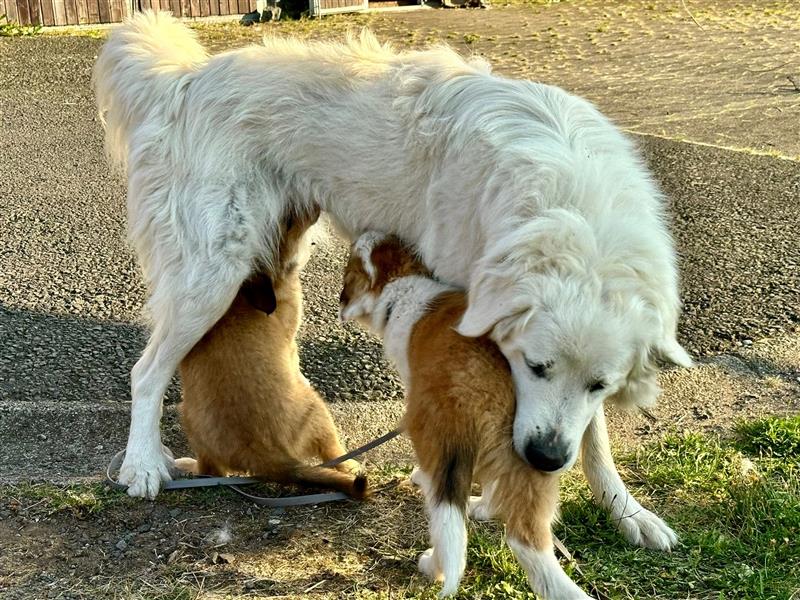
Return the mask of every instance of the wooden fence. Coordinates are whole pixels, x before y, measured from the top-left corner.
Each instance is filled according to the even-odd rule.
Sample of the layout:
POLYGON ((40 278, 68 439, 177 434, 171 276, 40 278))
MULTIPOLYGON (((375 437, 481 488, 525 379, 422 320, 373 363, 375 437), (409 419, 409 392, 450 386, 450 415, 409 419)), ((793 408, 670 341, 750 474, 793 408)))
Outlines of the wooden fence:
MULTIPOLYGON (((8 19, 23 25, 41 25, 45 26, 108 23, 119 22, 131 12, 131 0, 0 0, 0 15, 6 14, 8 19)), ((135 10, 155 9, 168 10, 177 16, 188 17, 200 17, 224 15, 238 15, 253 11, 256 7, 256 0, 133 0, 135 10)))

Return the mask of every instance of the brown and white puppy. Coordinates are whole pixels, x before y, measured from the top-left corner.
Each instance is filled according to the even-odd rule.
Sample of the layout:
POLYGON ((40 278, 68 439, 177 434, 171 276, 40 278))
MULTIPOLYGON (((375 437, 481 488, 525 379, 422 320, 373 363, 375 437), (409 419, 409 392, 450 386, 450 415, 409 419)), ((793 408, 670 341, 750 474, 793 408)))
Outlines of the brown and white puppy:
POLYGON ((302 316, 302 294, 299 273, 308 256, 307 230, 319 216, 318 210, 312 214, 296 217, 287 224, 280 251, 283 261, 275 278, 256 276, 246 282, 223 318, 206 334, 181 363, 184 399, 180 406, 181 419, 196 458, 178 459, 177 466, 185 471, 210 475, 245 474, 270 481, 336 489, 361 499, 367 492, 366 477, 355 474, 359 464, 351 460, 332 468, 305 465, 305 460, 315 458, 327 461, 345 453, 326 404, 301 373, 295 337, 302 316))
POLYGON ((507 524, 507 542, 526 571, 533 590, 545 599, 574 599, 589 598, 563 571, 553 552, 551 526, 557 512, 559 475, 535 470, 514 451, 512 437, 515 408, 515 393, 508 362, 488 337, 467 338, 455 331, 467 307, 466 293, 435 281, 397 237, 367 232, 354 243, 345 275, 340 312, 342 320, 358 320, 383 337, 386 354, 394 361, 406 386, 407 409, 402 426, 411 439, 420 465, 411 478, 423 489, 430 519, 431 548, 419 557, 419 570, 443 583, 441 596, 456 593, 465 567, 467 537, 465 517, 468 507, 484 517, 495 515, 507 524), (483 498, 469 499, 473 480, 483 484, 483 498))

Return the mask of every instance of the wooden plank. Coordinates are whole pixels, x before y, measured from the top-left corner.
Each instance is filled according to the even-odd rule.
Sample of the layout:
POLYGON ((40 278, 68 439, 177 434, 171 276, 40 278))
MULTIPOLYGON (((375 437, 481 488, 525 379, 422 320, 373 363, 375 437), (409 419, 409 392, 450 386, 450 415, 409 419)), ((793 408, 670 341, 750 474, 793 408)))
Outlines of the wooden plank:
POLYGON ((83 24, 87 23, 88 19, 88 15, 87 4, 86 0, 76 0, 76 6, 78 21, 79 24, 83 24))
POLYGON ((247 0, 237 0, 237 10, 238 14, 244 14, 251 11, 248 10, 248 4, 247 0))
POLYGON ((109 0, 97 0, 98 4, 99 18, 99 22, 103 23, 107 23, 111 22, 111 10, 109 0))
POLYGON ((72 25, 77 24, 77 13, 76 0, 64 0, 65 4, 66 21, 68 25, 72 25))
POLYGON ((30 16, 28 4, 27 0, 16 0, 17 16, 17 20, 19 24, 24 25, 30 25, 30 16))
POLYGON ((108 0, 109 4, 110 18, 111 22, 119 22, 123 19, 122 6, 120 0, 108 0))
POLYGON ((208 12, 206 14, 215 16, 220 14, 220 6, 218 0, 205 0, 208 8, 208 12))
POLYGON ((46 26, 51 26, 55 25, 55 17, 53 0, 40 0, 41 16, 42 24, 46 26))
POLYGON ((54 18, 54 25, 62 26, 67 24, 67 20, 66 9, 64 0, 53 0, 54 18))
POLYGON ((7 0, 4 4, 3 14, 5 14, 9 21, 18 21, 17 15, 16 2, 15 0, 7 0))
POLYGON ((19 17, 16 0, 6 0, 6 14, 9 21, 14 22, 19 22, 19 17))
MULTIPOLYGON (((87 4, 88 20, 89 23, 95 24, 100 22, 100 15, 99 11, 98 0, 87 0, 87 4)), ((42 0, 43 2, 46 0, 42 0)))
POLYGON ((33 25, 42 25, 41 14, 40 0, 28 0, 29 13, 30 23, 33 25))
POLYGON ((195 18, 201 16, 200 0, 191 0, 190 5, 190 16, 195 17, 195 18))

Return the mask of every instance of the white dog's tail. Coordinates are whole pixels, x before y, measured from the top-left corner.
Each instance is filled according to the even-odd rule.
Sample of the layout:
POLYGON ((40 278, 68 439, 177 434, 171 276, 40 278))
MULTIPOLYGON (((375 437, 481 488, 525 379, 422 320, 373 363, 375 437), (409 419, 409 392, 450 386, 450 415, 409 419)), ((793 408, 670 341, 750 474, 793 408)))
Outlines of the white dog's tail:
POLYGON ((94 68, 93 81, 100 119, 106 130, 106 150, 111 161, 124 168, 127 161, 128 139, 134 127, 146 121, 155 120, 154 127, 181 109, 181 98, 189 75, 206 62, 208 56, 192 31, 182 25, 168 13, 146 11, 134 15, 113 31, 101 51, 94 68))

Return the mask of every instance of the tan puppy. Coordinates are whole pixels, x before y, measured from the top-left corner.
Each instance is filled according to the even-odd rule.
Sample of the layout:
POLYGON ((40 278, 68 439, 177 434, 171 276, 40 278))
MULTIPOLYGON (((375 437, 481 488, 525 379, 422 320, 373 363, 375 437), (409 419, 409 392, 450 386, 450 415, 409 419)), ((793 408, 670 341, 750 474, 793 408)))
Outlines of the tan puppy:
POLYGON ((559 475, 537 472, 515 452, 512 441, 515 395, 509 364, 489 337, 467 338, 456 333, 456 327, 467 307, 466 293, 436 282, 396 237, 368 232, 355 242, 346 271, 340 314, 342 320, 358 319, 384 338, 385 353, 395 362, 406 387, 407 410, 402 424, 413 444, 420 466, 412 477, 425 493, 430 520, 431 548, 419 557, 419 571, 443 582, 441 596, 456 593, 465 567, 467 535, 464 516, 468 506, 475 517, 496 515, 507 524, 507 542, 526 571, 533 590, 545 599, 578 599, 589 598, 563 571, 553 552, 551 525, 557 513, 559 475), (469 499, 473 480, 483 484, 484 498, 469 499))
POLYGON ((359 464, 351 460, 332 468, 305 465, 305 460, 320 458, 325 462, 345 453, 326 405, 301 373, 295 338, 302 315, 302 294, 299 273, 308 255, 307 231, 320 214, 316 212, 288 223, 279 253, 284 259, 272 281, 266 276, 251 278, 242 288, 224 317, 206 334, 181 363, 184 399, 180 406, 183 425, 197 460, 186 458, 176 461, 183 471, 210 475, 245 474, 270 481, 301 484, 338 490, 362 499, 367 491, 366 477, 354 474, 359 464))

